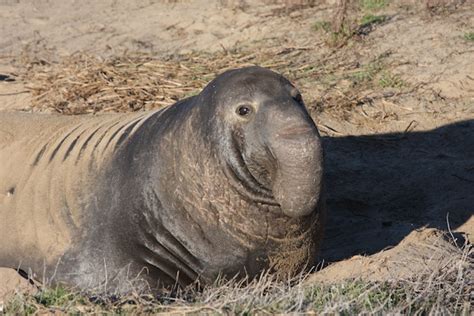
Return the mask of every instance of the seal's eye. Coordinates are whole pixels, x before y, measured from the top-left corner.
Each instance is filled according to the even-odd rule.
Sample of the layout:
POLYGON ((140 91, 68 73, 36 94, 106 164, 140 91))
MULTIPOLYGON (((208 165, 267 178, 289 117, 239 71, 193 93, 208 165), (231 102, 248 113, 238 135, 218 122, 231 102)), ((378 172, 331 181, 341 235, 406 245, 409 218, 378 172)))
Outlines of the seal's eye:
POLYGON ((298 93, 294 96, 294 100, 298 102, 298 103, 302 103, 303 102, 302 95, 299 93, 298 93))
POLYGON ((237 112, 240 116, 246 116, 250 114, 251 112, 251 108, 248 106, 243 105, 243 106, 238 107, 237 112))
POLYGON ((297 102, 301 105, 303 105, 303 99, 301 93, 294 87, 293 86, 290 92, 291 97, 297 102))

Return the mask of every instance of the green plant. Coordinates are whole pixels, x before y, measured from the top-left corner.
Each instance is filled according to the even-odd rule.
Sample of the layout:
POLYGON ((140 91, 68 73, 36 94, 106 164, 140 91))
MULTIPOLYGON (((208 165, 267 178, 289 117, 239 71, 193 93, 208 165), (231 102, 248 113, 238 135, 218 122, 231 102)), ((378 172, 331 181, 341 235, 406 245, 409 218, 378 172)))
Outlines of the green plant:
POLYGON ((470 41, 474 41, 474 32, 466 32, 463 37, 464 37, 465 40, 470 41))
POLYGON ((386 16, 382 15, 379 15, 367 14, 363 16, 360 22, 360 26, 366 26, 374 24, 378 24, 383 22, 386 20, 386 16))
POLYGON ((58 287, 54 288, 49 288, 42 291, 35 295, 35 300, 36 298, 37 303, 41 304, 47 307, 54 306, 60 306, 65 304, 74 299, 74 294, 62 287, 58 287))
POLYGON ((388 4, 388 0, 360 0, 360 7, 365 11, 374 11, 379 10, 383 8, 388 4))
POLYGON ((375 61, 366 65, 360 70, 353 73, 349 75, 348 79, 350 79, 355 84, 359 84, 364 82, 368 82, 372 81, 377 74, 378 73, 382 70, 383 66, 382 65, 379 61, 375 61))
POLYGON ((406 86, 406 84, 399 76, 392 73, 388 71, 383 71, 380 76, 378 83, 383 88, 401 88, 405 86, 406 86))

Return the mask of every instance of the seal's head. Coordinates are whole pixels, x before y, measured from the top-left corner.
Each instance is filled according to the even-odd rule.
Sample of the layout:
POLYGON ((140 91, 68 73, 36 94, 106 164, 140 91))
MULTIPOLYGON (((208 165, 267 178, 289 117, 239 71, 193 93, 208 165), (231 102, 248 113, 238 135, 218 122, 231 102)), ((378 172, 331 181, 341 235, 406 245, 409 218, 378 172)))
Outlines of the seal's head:
POLYGON ((308 216, 316 210, 321 191, 323 172, 323 160, 321 140, 317 129, 306 109, 299 91, 284 77, 270 70, 259 67, 249 67, 225 72, 210 83, 199 96, 209 105, 204 111, 209 111, 206 116, 208 126, 214 130, 214 136, 219 147, 219 154, 224 162, 231 182, 247 198, 257 202, 280 206, 281 212, 292 218, 308 216))

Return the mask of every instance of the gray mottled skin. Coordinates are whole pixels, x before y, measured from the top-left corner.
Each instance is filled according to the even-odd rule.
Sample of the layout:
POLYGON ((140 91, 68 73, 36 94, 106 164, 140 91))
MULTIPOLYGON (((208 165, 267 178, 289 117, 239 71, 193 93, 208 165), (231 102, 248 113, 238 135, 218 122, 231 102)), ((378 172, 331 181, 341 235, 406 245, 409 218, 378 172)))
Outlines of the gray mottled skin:
POLYGON ((33 273, 36 277, 86 288, 102 285, 106 291, 127 291, 145 281, 152 288, 162 285, 187 284, 199 277, 204 282, 210 282, 220 274, 231 277, 236 274, 253 276, 268 268, 284 275, 293 273, 313 264, 322 234, 325 215, 321 194, 323 166, 322 148, 316 127, 306 110, 296 89, 282 76, 258 66, 225 72, 211 82, 200 94, 155 112, 72 117, 44 114, 0 113, 0 266, 18 268, 33 273), (238 113, 242 105, 250 110, 245 116, 238 113))

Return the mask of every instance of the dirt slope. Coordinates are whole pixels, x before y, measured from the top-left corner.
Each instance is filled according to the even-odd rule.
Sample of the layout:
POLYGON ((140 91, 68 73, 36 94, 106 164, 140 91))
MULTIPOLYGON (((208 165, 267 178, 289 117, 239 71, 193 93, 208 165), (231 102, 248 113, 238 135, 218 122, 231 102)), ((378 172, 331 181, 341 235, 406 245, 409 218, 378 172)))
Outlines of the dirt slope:
MULTIPOLYGON (((79 51, 104 56, 121 54, 125 50, 141 50, 159 56, 196 51, 212 52, 237 48, 256 51, 264 49, 294 50, 290 57, 302 67, 288 74, 302 90, 307 104, 323 135, 326 148, 328 189, 329 221, 321 259, 333 264, 316 275, 314 280, 321 281, 353 277, 367 277, 385 279, 389 276, 407 278, 423 271, 418 255, 427 251, 435 241, 425 237, 432 229, 444 231, 451 229, 458 242, 474 239, 474 41, 466 39, 466 34, 474 31, 474 4, 468 0, 432 13, 408 1, 398 1, 372 14, 383 15, 385 20, 361 31, 344 45, 329 45, 331 34, 314 29, 333 14, 331 2, 317 1, 315 6, 302 8, 253 1, 151 1, 132 3, 125 1, 17 1, 0 2, 0 111, 30 109, 28 82, 18 81, 18 61, 25 48, 35 56, 68 55, 79 51), (389 269, 382 269, 380 261, 389 262, 389 269), (392 247, 391 252, 379 252, 392 247)), ((433 259, 439 263, 444 259, 441 255, 433 259)), ((449 254, 449 247, 443 247, 445 256, 449 254)))

